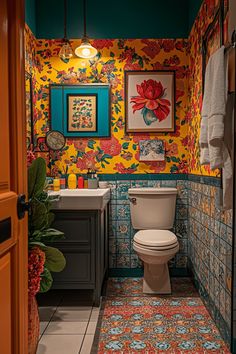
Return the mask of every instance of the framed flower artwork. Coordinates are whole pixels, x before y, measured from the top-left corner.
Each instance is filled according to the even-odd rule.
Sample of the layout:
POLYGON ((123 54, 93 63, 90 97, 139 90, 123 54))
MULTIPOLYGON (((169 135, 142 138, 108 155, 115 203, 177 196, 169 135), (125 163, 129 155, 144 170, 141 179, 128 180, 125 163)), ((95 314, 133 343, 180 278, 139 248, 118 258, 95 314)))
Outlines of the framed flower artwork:
POLYGON ((125 104, 126 126, 126 132, 175 132, 175 72, 170 70, 171 71, 125 71, 125 104))
POLYGON ((72 138, 76 137, 81 138, 85 137, 88 138, 94 137, 105 138, 110 136, 111 109, 110 98, 110 84, 100 83, 95 83, 91 84, 80 84, 76 85, 50 84, 50 104, 51 130, 55 130, 60 132, 67 138, 72 138))

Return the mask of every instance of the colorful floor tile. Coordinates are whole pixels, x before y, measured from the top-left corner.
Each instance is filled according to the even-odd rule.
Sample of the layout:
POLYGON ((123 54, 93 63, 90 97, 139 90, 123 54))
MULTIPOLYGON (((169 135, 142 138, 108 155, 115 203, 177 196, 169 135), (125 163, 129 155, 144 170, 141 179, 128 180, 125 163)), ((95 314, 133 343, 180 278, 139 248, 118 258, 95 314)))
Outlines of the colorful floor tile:
POLYGON ((178 354, 187 353, 201 354, 208 353, 230 353, 220 335, 207 310, 202 302, 189 278, 180 278, 172 279, 172 286, 173 292, 171 296, 145 296, 142 292, 142 279, 138 278, 113 278, 109 280, 107 288, 107 294, 104 298, 96 333, 92 353, 103 354, 117 353, 124 354, 143 353, 141 354, 166 353, 174 353, 178 354))

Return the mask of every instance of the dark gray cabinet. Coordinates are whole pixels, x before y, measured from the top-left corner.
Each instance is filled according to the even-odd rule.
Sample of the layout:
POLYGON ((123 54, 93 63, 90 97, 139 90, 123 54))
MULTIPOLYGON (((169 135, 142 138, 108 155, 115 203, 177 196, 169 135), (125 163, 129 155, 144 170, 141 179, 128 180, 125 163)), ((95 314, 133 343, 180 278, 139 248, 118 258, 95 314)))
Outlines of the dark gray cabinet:
POLYGON ((62 272, 53 274, 54 281, 53 284, 53 289, 90 289, 94 290, 94 299, 95 305, 99 305, 103 281, 108 269, 108 212, 109 208, 108 204, 103 211, 97 210, 63 210, 59 209, 53 210, 55 217, 53 227, 65 233, 65 239, 55 243, 53 245, 62 251, 66 259, 67 263, 65 268, 62 272))

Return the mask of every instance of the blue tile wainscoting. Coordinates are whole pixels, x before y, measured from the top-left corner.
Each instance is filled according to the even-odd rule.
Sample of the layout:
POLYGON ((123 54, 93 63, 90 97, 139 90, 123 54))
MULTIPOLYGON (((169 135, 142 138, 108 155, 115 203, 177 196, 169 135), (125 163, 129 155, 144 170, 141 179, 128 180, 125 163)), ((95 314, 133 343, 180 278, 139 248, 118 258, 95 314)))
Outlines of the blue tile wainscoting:
POLYGON ((231 333, 231 290, 232 268, 232 211, 221 211, 217 206, 216 201, 220 186, 220 178, 179 174, 157 174, 129 175, 115 174, 113 175, 99 175, 100 180, 107 180, 111 189, 110 220, 109 247, 109 264, 111 276, 142 276, 142 265, 132 246, 132 241, 135 231, 131 225, 128 192, 129 187, 150 187, 154 186, 169 187, 176 187, 178 191, 177 197, 175 221, 173 231, 177 235, 180 245, 180 251, 170 263, 170 271, 173 276, 193 274, 197 286, 200 294, 211 315, 215 321, 225 341, 229 344, 231 333))
POLYGON ((195 281, 201 296, 212 317, 213 317, 225 341, 229 344, 231 339, 231 292, 232 270, 232 211, 222 211, 217 207, 216 202, 219 186, 196 182, 190 175, 188 184, 189 188, 188 192, 189 222, 188 247, 189 267, 194 275, 195 281))

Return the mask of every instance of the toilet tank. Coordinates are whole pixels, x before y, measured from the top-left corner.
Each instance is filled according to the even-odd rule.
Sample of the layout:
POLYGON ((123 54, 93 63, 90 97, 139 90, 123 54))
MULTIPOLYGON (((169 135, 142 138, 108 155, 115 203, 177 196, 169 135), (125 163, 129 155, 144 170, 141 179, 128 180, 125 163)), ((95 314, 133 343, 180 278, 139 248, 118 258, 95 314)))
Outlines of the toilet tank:
POLYGON ((171 229, 173 226, 175 216, 175 212, 177 189, 175 188, 132 188, 128 190, 129 195, 131 216, 132 225, 134 229, 171 229))

